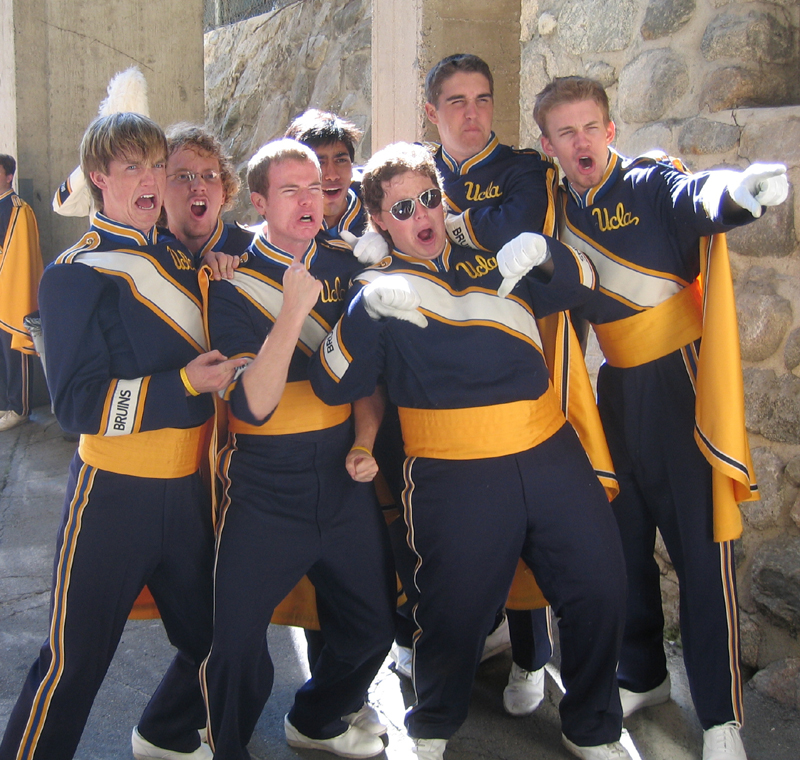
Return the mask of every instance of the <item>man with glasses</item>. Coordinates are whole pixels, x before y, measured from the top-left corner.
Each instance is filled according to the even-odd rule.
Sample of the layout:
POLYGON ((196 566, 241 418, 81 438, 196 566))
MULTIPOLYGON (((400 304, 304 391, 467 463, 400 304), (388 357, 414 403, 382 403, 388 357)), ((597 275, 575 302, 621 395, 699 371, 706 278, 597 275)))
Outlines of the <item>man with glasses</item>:
POLYGON ((325 643, 308 681, 296 694, 294 705, 285 719, 286 738, 290 746, 322 750, 346 757, 369 757, 383 753, 382 726, 357 726, 365 694, 392 644, 395 587, 385 525, 370 484, 378 469, 371 453, 379 422, 368 398, 354 405, 325 405, 311 390, 307 373, 309 357, 341 314, 348 282, 359 266, 353 256, 318 237, 325 211, 319 165, 311 148, 288 138, 262 146, 247 166, 252 203, 265 221, 232 279, 210 283, 209 326, 213 346, 249 360, 248 365, 225 390, 229 411, 229 441, 218 457, 218 474, 224 487, 217 546, 213 645, 202 671, 209 712, 209 741, 217 756, 229 760, 250 757, 246 747, 272 688, 273 667, 263 641, 275 607, 305 574, 315 587, 319 620, 325 643))
POLYGON ((164 198, 164 207, 170 232, 193 253, 197 264, 207 263, 212 269, 215 279, 232 276, 241 256, 253 240, 252 233, 236 224, 224 223, 220 215, 235 204, 239 188, 239 181, 231 161, 217 137, 201 127, 180 122, 168 129, 167 185, 164 198))
MULTIPOLYGON (((441 175, 449 212, 445 218, 448 235, 457 244, 481 251, 494 251, 522 232, 553 233, 552 189, 557 178, 555 166, 534 150, 515 149, 500 143, 492 129, 494 107, 493 78, 490 68, 480 57, 470 54, 455 54, 442 59, 427 74, 425 84, 425 112, 429 121, 437 127, 441 144, 432 146, 437 169, 441 175)), ((523 716, 531 714, 543 700, 545 683, 544 666, 552 654, 549 614, 547 607, 531 610, 506 610, 508 633, 503 623, 487 640, 487 655, 497 651, 510 635, 512 651, 512 666, 503 697, 504 708, 510 715, 523 716)))
POLYGON ((479 269, 477 253, 448 241, 434 160, 424 147, 398 143, 375 154, 365 167, 361 190, 372 222, 392 249, 391 259, 358 275, 348 298, 349 306, 315 355, 309 371, 314 389, 326 403, 339 404, 370 394, 381 377, 399 410, 406 452, 404 504, 410 543, 418 559, 414 682, 417 700, 405 720, 420 760, 441 760, 447 742, 466 718, 471 689, 485 639, 504 600, 520 556, 530 566, 560 619, 562 672, 566 693, 560 705, 565 744, 574 755, 590 760, 630 757, 619 743, 622 719, 614 661, 619 645, 624 614, 624 567, 617 529, 604 490, 571 426, 566 422, 550 382, 535 318, 586 302, 596 285, 594 270, 587 258, 551 239, 530 232, 517 237, 497 253, 497 267, 479 269))

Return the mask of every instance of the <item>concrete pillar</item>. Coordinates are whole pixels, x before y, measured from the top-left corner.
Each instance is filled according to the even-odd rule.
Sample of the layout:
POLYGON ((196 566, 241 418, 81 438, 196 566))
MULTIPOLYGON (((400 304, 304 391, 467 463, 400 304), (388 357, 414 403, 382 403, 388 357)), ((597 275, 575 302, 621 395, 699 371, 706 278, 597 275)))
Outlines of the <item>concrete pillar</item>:
POLYGON ((127 0, 0 0, 2 11, 0 30, 0 152, 14 152, 18 161, 17 190, 33 207, 40 225, 43 256, 47 262, 76 241, 86 228, 86 219, 68 220, 51 212, 51 199, 59 184, 79 162, 79 141, 106 93, 107 82, 116 73, 136 64, 148 80, 150 115, 164 127, 178 120, 202 121, 204 117, 202 0, 165 0, 159 3, 132 3, 127 0))
POLYGON ((486 60, 493 72, 495 87, 495 130, 502 142, 517 145, 519 135, 520 0, 462 0, 456 3, 446 0, 373 0, 373 151, 394 140, 436 139, 436 129, 427 124, 422 114, 424 76, 432 65, 449 54, 464 52, 477 54, 486 60))

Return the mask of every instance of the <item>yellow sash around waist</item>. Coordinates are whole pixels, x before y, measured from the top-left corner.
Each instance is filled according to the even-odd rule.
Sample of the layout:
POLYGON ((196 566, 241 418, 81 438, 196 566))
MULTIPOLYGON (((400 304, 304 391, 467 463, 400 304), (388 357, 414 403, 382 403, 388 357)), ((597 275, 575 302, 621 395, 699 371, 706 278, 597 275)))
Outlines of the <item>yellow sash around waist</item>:
POLYGON ((702 295, 698 279, 691 285, 683 289, 657 306, 626 318, 609 323, 593 325, 601 349, 609 365, 624 368, 639 366, 667 355, 691 343, 701 337, 703 324, 702 295))
POLYGON ((400 407, 399 411, 406 455, 442 459, 468 460, 504 456, 525 451, 545 441, 563 426, 565 419, 551 386, 539 399, 513 402, 505 404, 458 409, 417 409, 400 407))
POLYGON ((327 405, 315 395, 309 381, 299 381, 286 384, 280 401, 271 418, 265 424, 258 426, 249 424, 238 419, 229 411, 228 428, 230 432, 253 435, 282 435, 309 432, 331 428, 346 421, 350 417, 351 409, 349 404, 334 406, 327 405))
POLYGON ((207 454, 208 432, 209 423, 190 429, 168 428, 118 436, 81 435, 78 451, 81 458, 88 465, 119 474, 139 477, 168 479, 184 477, 197 472, 207 454))

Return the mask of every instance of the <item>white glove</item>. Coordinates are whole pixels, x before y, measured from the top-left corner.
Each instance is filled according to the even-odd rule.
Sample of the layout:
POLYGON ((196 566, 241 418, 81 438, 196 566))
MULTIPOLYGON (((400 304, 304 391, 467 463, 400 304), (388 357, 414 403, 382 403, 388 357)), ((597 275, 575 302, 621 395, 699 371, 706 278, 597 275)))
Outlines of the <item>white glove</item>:
POLYGON ((467 227, 464 213, 460 214, 447 214, 445 217, 445 224, 447 233, 451 241, 463 247, 467 247, 478 250, 477 246, 473 243, 467 227))
POLYGON ((551 257, 545 238, 538 233, 525 232, 512 239, 501 248, 496 257, 499 270, 503 277, 503 281, 498 289, 498 296, 504 298, 511 292, 519 280, 533 268, 546 262, 551 257))
POLYGON ((788 195, 788 180, 786 176, 787 167, 782 164, 770 164, 754 163, 735 177, 728 185, 728 191, 731 197, 738 205, 747 210, 756 218, 760 217, 762 213, 762 206, 775 206, 785 201, 788 195))
POLYGON ((367 231, 360 238, 348 231, 344 230, 340 233, 340 238, 350 245, 353 249, 354 255, 360 263, 367 265, 371 265, 380 261, 389 254, 389 250, 388 245, 385 239, 380 233, 372 231, 367 231))
POLYGON ((362 293, 363 302, 368 315, 375 320, 385 317, 392 317, 410 322, 422 328, 427 327, 427 318, 417 309, 421 301, 420 297, 409 282, 400 274, 380 276, 365 287, 362 293))

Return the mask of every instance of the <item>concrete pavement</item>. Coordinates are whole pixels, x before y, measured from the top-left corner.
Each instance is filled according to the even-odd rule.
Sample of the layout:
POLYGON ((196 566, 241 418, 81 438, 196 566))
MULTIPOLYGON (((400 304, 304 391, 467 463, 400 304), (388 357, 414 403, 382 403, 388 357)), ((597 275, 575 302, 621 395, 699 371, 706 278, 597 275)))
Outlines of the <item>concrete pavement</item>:
MULTIPOLYGON (((0 435, 0 728, 2 732, 24 678, 45 635, 47 626, 51 565, 68 464, 76 445, 65 441, 50 411, 43 406, 32 415, 32 422, 0 435)), ((550 665, 546 701, 531 718, 512 718, 503 712, 501 698, 511 661, 507 652, 480 666, 467 722, 448 745, 446 760, 565 760, 571 756, 561 746, 557 705, 560 698, 557 665, 550 665)), ((76 757, 80 760, 129 760, 130 733, 150 694, 154 691, 173 654, 159 621, 129 621, 115 658, 96 701, 76 757)), ((693 713, 678 646, 668 646, 672 679, 672 702, 645 710, 625 721, 630 735, 628 746, 637 760, 696 760, 701 757, 702 731, 693 713)), ((317 752, 292 750, 284 741, 282 721, 295 691, 307 677, 302 631, 276 626, 268 632, 276 671, 274 692, 260 720, 249 748, 254 760, 320 760, 328 755, 317 752)), ((743 736, 750 760, 796 760, 800 755, 800 716, 745 687, 747 723, 743 736)), ((410 684, 384 665, 371 689, 371 700, 390 726, 387 760, 410 759, 410 744, 403 731, 403 713, 414 697, 410 684)))

